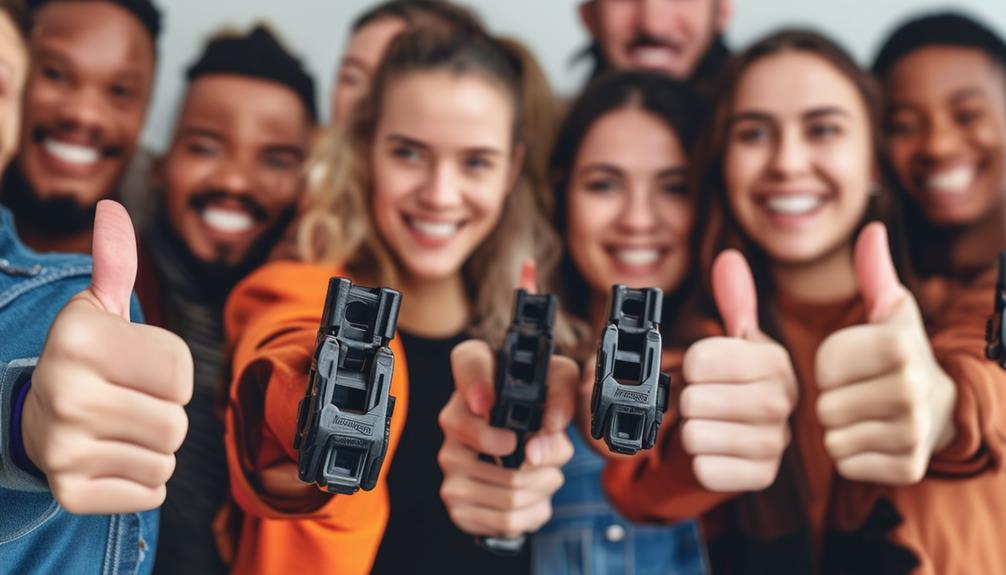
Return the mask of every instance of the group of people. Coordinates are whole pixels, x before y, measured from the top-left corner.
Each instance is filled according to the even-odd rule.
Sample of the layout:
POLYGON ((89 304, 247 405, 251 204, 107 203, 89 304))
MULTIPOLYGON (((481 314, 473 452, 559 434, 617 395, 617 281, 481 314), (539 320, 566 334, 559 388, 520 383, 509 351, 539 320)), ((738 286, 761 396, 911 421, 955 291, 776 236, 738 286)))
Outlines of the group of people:
POLYGON ((331 93, 328 125, 321 124, 312 74, 266 25, 214 35, 191 66, 168 150, 159 157, 139 145, 157 65, 161 12, 148 0, 0 0, 0 573, 412 573, 997 573, 1006 568, 1006 414, 1006 371, 985 356, 986 322, 994 308, 997 256, 1006 245, 1006 43, 990 27, 962 13, 919 13, 893 31, 866 71, 835 40, 808 29, 782 29, 732 53, 722 39, 732 17, 733 0, 583 0, 578 9, 592 41, 579 55, 595 65, 590 80, 571 102, 557 99, 531 52, 514 39, 496 36, 469 7, 443 0, 385 0, 356 17, 331 93), (374 490, 339 496, 299 480, 295 438, 330 277, 402 292, 390 393, 396 397, 384 467, 374 490), (615 284, 663 290, 663 369, 671 374, 670 404, 654 447, 631 457, 615 455, 588 433, 596 351, 615 284), (524 464, 512 470, 486 460, 515 450, 515 433, 490 425, 497 356, 517 288, 557 295, 560 303, 541 429, 526 442, 524 464), (530 543, 512 557, 493 553, 475 539, 528 535, 530 543))

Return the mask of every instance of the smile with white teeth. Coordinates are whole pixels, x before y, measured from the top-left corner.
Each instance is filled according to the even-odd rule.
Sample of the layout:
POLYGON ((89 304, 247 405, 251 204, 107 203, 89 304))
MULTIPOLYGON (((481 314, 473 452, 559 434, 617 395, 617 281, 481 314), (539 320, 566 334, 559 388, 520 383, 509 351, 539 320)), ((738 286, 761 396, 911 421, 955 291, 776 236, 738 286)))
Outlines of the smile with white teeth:
POLYGON ((207 207, 200 213, 205 224, 212 229, 224 233, 236 234, 248 232, 255 226, 255 220, 251 215, 245 212, 211 207, 207 207))
POLYGON ((658 68, 672 64, 675 60, 675 52, 671 49, 666 47, 650 46, 634 48, 631 53, 633 58, 638 66, 658 68))
POLYGON ((963 192, 967 190, 975 178, 976 172, 975 168, 971 166, 960 166, 960 167, 944 170, 928 177, 925 181, 925 186, 928 190, 946 192, 963 192))
POLYGON ((818 195, 804 194, 794 194, 790 195, 775 195, 770 197, 766 200, 765 204, 769 211, 783 215, 805 215, 813 212, 819 208, 824 202, 824 198, 818 195))
POLYGON ((455 234, 460 227, 460 224, 455 222, 444 222, 425 220, 411 218, 407 221, 413 229, 423 235, 429 236, 433 238, 446 238, 455 234))
POLYGON ((100 151, 96 148, 61 142, 51 139, 47 139, 43 141, 43 147, 47 153, 64 162, 84 166, 89 166, 98 162, 101 156, 100 151))
POLYGON ((654 264, 660 259, 660 250, 652 248, 626 248, 624 249, 615 249, 614 256, 617 261, 624 265, 631 266, 645 266, 654 264))

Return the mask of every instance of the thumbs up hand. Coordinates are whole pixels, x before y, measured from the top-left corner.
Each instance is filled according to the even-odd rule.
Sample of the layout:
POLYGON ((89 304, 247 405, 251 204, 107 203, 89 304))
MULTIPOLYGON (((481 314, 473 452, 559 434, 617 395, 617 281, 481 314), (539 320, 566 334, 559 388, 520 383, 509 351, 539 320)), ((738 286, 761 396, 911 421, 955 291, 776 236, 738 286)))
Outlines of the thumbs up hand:
POLYGON ((861 234, 855 250, 855 269, 858 283, 867 311, 869 323, 844 329, 827 338, 818 349, 816 360, 817 382, 822 391, 817 404, 818 416, 825 429, 825 446, 841 475, 852 480, 898 485, 916 483, 924 476, 932 453, 948 444, 954 436, 953 412, 956 401, 956 385, 936 362, 917 304, 909 291, 899 282, 890 255, 885 228, 880 224, 870 224, 861 234))
POLYGON ((24 405, 22 423, 25 451, 34 464, 45 474, 54 497, 70 512, 102 514, 134 512, 155 508, 165 500, 165 484, 175 467, 174 452, 180 447, 188 427, 183 405, 192 397, 193 365, 189 349, 179 337, 159 328, 129 323, 129 303, 136 272, 136 243, 131 221, 122 206, 110 201, 99 202, 94 227, 92 284, 70 300, 52 323, 24 405))
POLYGON ((685 450, 693 456, 693 471, 699 482, 707 489, 714 491, 758 491, 774 483, 783 453, 790 439, 788 420, 797 403, 797 383, 788 351, 759 331, 756 290, 748 264, 740 253, 730 250, 721 254, 714 263, 712 277, 714 296, 728 336, 704 339, 691 346, 685 354, 683 372, 686 385, 680 397, 679 409, 682 420, 681 437, 685 450))

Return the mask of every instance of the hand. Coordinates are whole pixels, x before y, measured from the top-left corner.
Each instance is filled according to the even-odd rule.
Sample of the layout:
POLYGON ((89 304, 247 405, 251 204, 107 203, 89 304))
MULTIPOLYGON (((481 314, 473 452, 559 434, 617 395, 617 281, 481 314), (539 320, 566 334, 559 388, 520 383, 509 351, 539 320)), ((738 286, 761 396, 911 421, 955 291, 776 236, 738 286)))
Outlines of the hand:
POLYGON ((758 491, 774 483, 783 453, 790 439, 788 420, 796 405, 798 390, 796 379, 788 351, 759 330, 756 289, 747 261, 737 251, 729 250, 719 256, 713 266, 712 277, 714 296, 728 336, 703 339, 690 347, 685 354, 683 368, 685 387, 680 396, 681 438, 685 450, 693 456, 693 471, 700 484, 712 491, 758 491))
POLYGON ((899 282, 890 255, 885 228, 880 224, 871 224, 864 229, 856 246, 855 265, 857 280, 867 311, 869 323, 844 329, 832 335, 821 344, 816 357, 817 384, 822 388, 817 404, 818 417, 825 429, 825 446, 841 476, 852 480, 897 485, 917 483, 924 475, 933 452, 949 444, 954 435, 953 412, 956 402, 956 385, 936 362, 917 304, 909 291, 899 282))
MULTIPOLYGON (((475 535, 515 537, 538 529, 551 518, 551 497, 563 484, 562 466, 572 457, 573 449, 566 432, 577 405, 578 368, 570 358, 553 356, 549 367, 547 395, 541 430, 528 439, 525 451, 525 461, 519 469, 508 469, 478 459, 480 453, 496 456, 506 456, 516 449, 516 436, 513 431, 492 427, 489 423, 489 415, 495 400, 494 380, 496 355, 484 341, 469 340, 456 347, 450 355, 456 390, 438 418, 446 438, 437 458, 444 473, 441 496, 454 523, 462 530, 475 535)), ((523 288, 534 287, 524 272, 523 288)))
POLYGON ((187 432, 187 418, 183 407, 191 398, 194 368, 189 350, 180 338, 160 328, 129 323, 129 303, 136 272, 136 245, 131 221, 122 206, 108 200, 98 203, 93 236, 93 273, 91 287, 72 298, 52 323, 24 405, 22 428, 27 455, 46 476, 53 495, 64 508, 74 513, 105 514, 136 512, 158 507, 165 498, 165 484, 175 468, 175 454, 187 432))

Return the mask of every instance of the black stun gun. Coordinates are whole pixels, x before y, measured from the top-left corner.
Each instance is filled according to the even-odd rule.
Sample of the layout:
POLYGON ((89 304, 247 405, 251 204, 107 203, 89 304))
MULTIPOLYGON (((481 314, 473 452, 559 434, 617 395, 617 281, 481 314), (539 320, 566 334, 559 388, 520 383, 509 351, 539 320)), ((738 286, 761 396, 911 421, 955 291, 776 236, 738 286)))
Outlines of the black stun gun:
MULTIPOLYGON (((535 295, 519 288, 515 293, 512 322, 506 334, 504 342, 498 354, 495 386, 496 400, 490 416, 491 426, 513 430, 517 437, 517 446, 512 454, 499 458, 482 455, 483 460, 497 462, 505 468, 518 469, 524 461, 524 450, 528 435, 540 430, 547 392, 548 368, 554 347, 553 329, 556 314, 557 302, 555 295, 535 295)), ((522 550, 526 536, 513 538, 483 537, 476 539, 482 546, 500 555, 516 555, 522 550)))
POLYGON ((998 275, 993 316, 988 320, 986 338, 987 342, 986 354, 989 359, 998 363, 1002 368, 1006 370, 1006 316, 1006 279, 1006 252, 1001 252, 999 258, 998 275))
POLYGON ((662 291, 656 288, 632 289, 617 284, 613 289, 610 317, 602 336, 598 351, 594 385, 591 402, 591 434, 594 439, 603 439, 611 452, 634 456, 639 450, 653 447, 668 401, 670 377, 660 372, 662 341, 659 329, 662 307, 662 291))
POLYGON ((297 434, 293 446, 299 450, 298 476, 304 483, 315 483, 330 493, 352 495, 360 489, 371 490, 375 487, 387 451, 395 398, 389 395, 395 358, 387 345, 395 333, 401 299, 399 291, 383 288, 371 289, 353 285, 349 279, 331 278, 311 367, 306 395, 299 405, 297 434))

